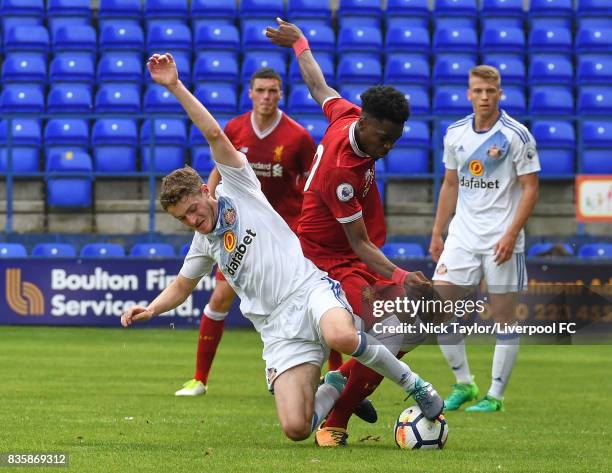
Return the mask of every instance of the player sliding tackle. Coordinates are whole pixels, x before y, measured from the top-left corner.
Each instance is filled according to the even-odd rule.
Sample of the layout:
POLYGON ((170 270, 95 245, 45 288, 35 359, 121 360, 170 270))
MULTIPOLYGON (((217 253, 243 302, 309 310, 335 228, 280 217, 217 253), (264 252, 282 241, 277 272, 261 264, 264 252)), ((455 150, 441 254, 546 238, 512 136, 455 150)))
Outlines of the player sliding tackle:
POLYGON ((196 172, 188 167, 174 171, 163 179, 160 200, 164 209, 195 232, 191 246, 178 276, 148 307, 133 306, 122 315, 121 323, 125 328, 137 321, 146 321, 181 304, 216 262, 241 301, 240 311, 250 319, 261 336, 269 390, 274 392, 278 416, 284 433, 292 440, 302 440, 308 437, 328 412, 344 387, 345 379, 335 371, 326 375, 324 389, 317 390, 321 366, 330 348, 349 355, 393 381, 416 400, 427 417, 434 418, 441 412, 441 400, 431 386, 368 334, 357 329, 350 307, 338 283, 330 278, 303 255, 299 240, 264 197, 259 182, 244 155, 235 149, 214 118, 178 79, 177 69, 172 56, 154 54, 147 65, 152 78, 175 96, 208 142, 222 179, 214 198, 196 172))

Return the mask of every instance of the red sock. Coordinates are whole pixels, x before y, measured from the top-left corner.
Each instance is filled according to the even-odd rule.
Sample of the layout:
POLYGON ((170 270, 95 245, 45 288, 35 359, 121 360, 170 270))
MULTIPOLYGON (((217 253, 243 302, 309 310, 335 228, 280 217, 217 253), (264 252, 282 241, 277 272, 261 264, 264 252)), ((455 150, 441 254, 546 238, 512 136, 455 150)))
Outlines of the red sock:
MULTIPOLYGON (((340 370, 344 377, 348 377, 348 381, 344 389, 325 422, 325 427, 338 427, 346 429, 350 418, 354 411, 361 401, 373 393, 384 377, 360 363, 354 358, 352 358, 344 363, 340 370)), ((397 359, 401 359, 405 353, 400 351, 397 355, 397 359)))
POLYGON ((328 370, 330 371, 334 371, 339 369, 343 363, 343 361, 342 354, 334 350, 331 350, 330 353, 328 363, 328 370))
POLYGON ((350 371, 350 375, 347 383, 342 393, 336 402, 325 423, 325 427, 338 427, 346 429, 350 418, 358 404, 375 390, 384 377, 374 371, 359 363, 355 363, 350 371))
POLYGON ((197 351, 195 379, 202 381, 202 383, 207 384, 208 377, 210 369, 216 353, 217 348, 222 337, 224 329, 224 320, 213 320, 203 314, 201 318, 200 328, 197 351))
POLYGON ((339 369, 340 372, 345 378, 349 378, 352 369, 357 363, 356 359, 354 358, 350 358, 350 359, 342 364, 339 369))

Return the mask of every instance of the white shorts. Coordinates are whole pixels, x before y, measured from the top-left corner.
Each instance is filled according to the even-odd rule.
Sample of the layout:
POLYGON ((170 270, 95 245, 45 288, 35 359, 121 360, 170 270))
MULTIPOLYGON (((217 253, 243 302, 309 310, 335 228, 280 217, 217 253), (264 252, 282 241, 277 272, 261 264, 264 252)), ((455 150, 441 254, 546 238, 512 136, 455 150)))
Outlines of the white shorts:
POLYGON ((273 385, 276 378, 285 371, 300 364, 309 363, 321 366, 329 355, 329 349, 322 336, 320 329, 320 320, 327 311, 333 308, 344 308, 352 315, 352 310, 338 282, 328 277, 324 277, 287 301, 270 315, 260 332, 264 346, 262 356, 266 365, 266 379, 269 391, 273 393, 273 385))
POLYGON ((524 253, 514 253, 510 259, 501 265, 496 264, 493 254, 482 254, 474 253, 458 247, 450 247, 446 246, 438 262, 432 280, 439 280, 466 287, 475 287, 484 279, 489 293, 500 294, 522 291, 527 283, 527 276, 524 253))

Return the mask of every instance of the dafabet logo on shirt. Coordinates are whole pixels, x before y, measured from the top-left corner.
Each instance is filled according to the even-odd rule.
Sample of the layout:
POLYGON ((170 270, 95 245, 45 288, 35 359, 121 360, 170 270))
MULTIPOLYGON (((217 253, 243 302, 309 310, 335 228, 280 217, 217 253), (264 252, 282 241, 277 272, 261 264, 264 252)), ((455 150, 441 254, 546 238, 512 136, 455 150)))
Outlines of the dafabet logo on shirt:
POLYGON ((7 298, 7 302, 10 308, 18 314, 23 316, 32 315, 39 316, 44 315, 44 298, 40 289, 32 283, 21 280, 21 269, 15 268, 10 268, 6 270, 6 284, 5 293, 7 298))

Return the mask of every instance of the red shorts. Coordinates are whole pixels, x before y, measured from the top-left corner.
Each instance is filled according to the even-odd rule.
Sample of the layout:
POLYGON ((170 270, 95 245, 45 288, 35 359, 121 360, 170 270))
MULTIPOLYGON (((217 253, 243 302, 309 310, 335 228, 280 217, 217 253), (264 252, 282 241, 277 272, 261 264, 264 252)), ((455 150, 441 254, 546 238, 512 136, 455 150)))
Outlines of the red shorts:
POLYGON ((373 305, 375 300, 392 300, 398 297, 402 298, 406 296, 405 289, 375 273, 360 260, 334 259, 320 259, 312 262, 321 269, 328 272, 329 276, 340 283, 353 310, 364 322, 366 331, 370 329, 376 321, 373 312, 373 305))

